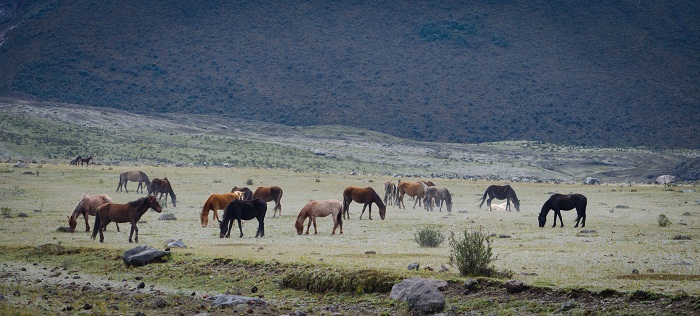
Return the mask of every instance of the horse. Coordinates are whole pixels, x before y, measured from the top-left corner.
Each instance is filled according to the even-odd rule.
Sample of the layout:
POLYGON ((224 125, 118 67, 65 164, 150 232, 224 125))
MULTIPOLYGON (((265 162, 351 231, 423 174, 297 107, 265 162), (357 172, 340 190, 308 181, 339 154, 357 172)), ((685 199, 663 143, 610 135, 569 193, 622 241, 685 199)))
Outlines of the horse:
POLYGON ((385 205, 392 205, 392 204, 396 198, 397 194, 397 186, 391 180, 387 180, 384 185, 385 191, 384 200, 383 200, 385 205))
POLYGON ((266 202, 274 201, 275 205, 273 209, 273 218, 276 216, 278 211, 280 216, 282 211, 281 208, 281 200, 283 193, 282 189, 277 186, 272 186, 270 187, 258 187, 252 195, 252 199, 262 199, 266 202))
POLYGON ((87 158, 82 158, 78 159, 80 160, 80 165, 81 167, 84 163, 87 167, 88 166, 90 162, 93 158, 91 156, 87 158))
POLYGON ((99 231, 100 237, 100 242, 103 243, 104 239, 103 231, 110 222, 120 223, 131 222, 131 231, 128 242, 132 243, 132 237, 136 232, 135 241, 138 244, 138 229, 136 225, 145 212, 150 208, 159 213, 163 210, 154 195, 149 195, 125 204, 106 203, 98 207, 95 217, 91 239, 94 240, 99 231))
POLYGON ((335 235, 337 227, 340 227, 340 234, 343 234, 342 222, 343 210, 343 204, 339 200, 332 199, 328 200, 312 200, 305 205, 301 210, 294 225, 299 236, 303 233, 303 228, 306 218, 309 218, 309 221, 306 232, 308 236, 312 222, 314 227, 314 234, 317 234, 316 221, 316 217, 325 217, 332 214, 334 224, 332 234, 335 235))
POLYGON ((219 221, 218 210, 222 210, 226 208, 233 200, 239 200, 240 198, 238 193, 232 192, 234 193, 211 194, 208 198, 204 204, 201 214, 200 213, 202 227, 206 227, 208 224, 208 215, 210 210, 214 211, 213 218, 219 221))
POLYGON ((519 212, 519 200, 514 190, 510 185, 490 185, 486 190, 481 199, 481 203, 479 206, 480 209, 485 199, 490 212, 491 210, 491 201, 495 198, 501 200, 506 199, 507 205, 506 211, 511 211, 510 205, 511 201, 517 211, 519 212), (486 200, 487 194, 488 196, 488 200, 486 200))
POLYGON ((71 160, 70 165, 74 165, 78 166, 78 164, 81 158, 82 158, 81 156, 77 156, 75 159, 71 160))
POLYGON ((433 198, 436 204, 440 207, 439 210, 441 212, 443 202, 446 206, 447 212, 451 212, 452 208, 452 204, 451 195, 447 188, 439 188, 434 186, 430 186, 426 191, 425 196, 423 203, 425 208, 429 211, 433 211, 433 198))
POLYGON ((369 204, 369 219, 372 220, 371 213, 372 203, 374 203, 378 206, 381 219, 384 220, 385 218, 386 207, 382 200, 372 187, 363 188, 352 186, 350 186, 343 190, 343 217, 347 217, 349 220, 349 206, 352 201, 364 204, 360 217, 361 218, 369 204))
POLYGON ((241 198, 241 200, 251 200, 253 195, 253 192, 247 187, 239 188, 236 186, 234 186, 231 191, 231 192, 235 192, 239 194, 241 198))
POLYGON ((138 186, 136 192, 138 193, 139 189, 141 189, 141 193, 143 193, 143 187, 150 188, 150 181, 148 177, 144 172, 140 171, 129 171, 120 174, 118 187, 117 188, 117 192, 121 191, 122 187, 128 193, 127 185, 127 181, 138 182, 138 186), (142 183, 145 183, 145 186, 142 186, 142 183))
POLYGON ((149 194, 153 194, 153 195, 157 196, 159 201, 165 196, 165 200, 164 205, 167 206, 168 195, 170 195, 173 205, 173 207, 176 207, 176 196, 167 177, 163 179, 155 178, 151 183, 150 187, 148 188, 149 194))
POLYGON ((580 220, 581 222, 581 227, 585 227, 587 199, 584 195, 578 194, 563 195, 561 194, 554 194, 545 202, 538 217, 539 227, 544 227, 547 215, 550 210, 554 210, 554 225, 551 227, 556 227, 557 215, 561 223, 561 227, 563 227, 563 222, 560 211, 563 210, 567 211, 575 208, 577 212, 576 225, 573 227, 578 227, 580 220))
POLYGON ((407 194, 410 196, 416 199, 413 206, 414 210, 417 203, 421 207, 421 200, 424 198, 425 192, 428 186, 427 184, 421 181, 412 182, 408 182, 404 181, 399 183, 397 187, 398 193, 399 194, 398 203, 399 208, 403 208, 406 209, 403 199, 404 195, 407 194))
POLYGON ((255 237, 264 237, 264 220, 267 209, 266 201, 262 199, 256 199, 245 201, 235 199, 226 206, 220 226, 220 238, 230 238, 230 233, 234 220, 237 220, 240 232, 239 238, 243 238, 241 220, 250 220, 254 218, 258 219, 258 228, 255 237))
MULTIPOLYGON (((90 231, 90 228, 88 220, 89 215, 95 216, 97 208, 103 204, 112 202, 112 199, 107 194, 92 196, 94 195, 84 195, 81 199, 76 205, 74 210, 69 217, 69 226, 71 234, 75 231, 77 224, 77 220, 80 215, 84 217, 86 229, 86 233, 90 231)), ((119 227, 117 223, 117 231, 119 231, 119 227)))
MULTIPOLYGON (((493 203, 492 202, 491 207, 493 211, 506 211, 507 207, 508 209, 508 202, 504 202, 499 204, 493 203)), ((512 204, 511 202, 510 204, 512 204)))

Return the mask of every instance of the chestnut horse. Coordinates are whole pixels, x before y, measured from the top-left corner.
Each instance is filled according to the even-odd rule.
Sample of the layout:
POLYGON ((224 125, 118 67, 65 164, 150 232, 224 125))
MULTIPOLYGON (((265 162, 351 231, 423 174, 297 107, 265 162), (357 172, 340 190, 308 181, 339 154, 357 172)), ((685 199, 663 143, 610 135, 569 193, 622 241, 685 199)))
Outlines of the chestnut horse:
POLYGON ((372 203, 374 203, 378 206, 381 219, 384 220, 385 218, 386 207, 382 200, 372 187, 363 188, 351 186, 343 190, 343 217, 349 219, 349 206, 352 201, 364 204, 360 217, 361 219, 368 205, 369 207, 369 219, 372 220, 371 213, 372 203))
POLYGON ((551 227, 556 227, 557 217, 558 216, 561 223, 561 227, 563 227, 563 222, 560 211, 563 210, 567 211, 575 208, 577 212, 576 225, 573 227, 578 227, 580 220, 581 222, 581 227, 585 227, 587 199, 584 195, 578 194, 563 195, 561 194, 554 194, 545 202, 538 217, 539 227, 543 227, 546 222, 546 216, 550 210, 554 210, 554 225, 551 227))
POLYGON ((267 205, 265 201, 261 199, 256 199, 245 201, 236 199, 229 203, 225 209, 222 220, 220 223, 220 238, 230 238, 230 232, 235 219, 238 223, 240 234, 239 238, 243 237, 241 221, 244 220, 250 220, 254 218, 258 219, 258 229, 255 237, 264 237, 264 220, 267 209, 267 205))
POLYGON ((495 198, 501 200, 506 199, 506 210, 511 211, 510 207, 511 201, 515 207, 516 211, 520 212, 519 208, 520 202, 514 190, 510 185, 490 185, 486 190, 484 194, 481 199, 481 203, 479 206, 480 209, 485 199, 490 212, 491 210, 491 201, 495 198), (488 200, 486 200, 487 194, 488 196, 488 200))
POLYGON ((239 194, 241 198, 241 200, 251 200, 253 195, 253 192, 247 187, 239 188, 236 186, 234 186, 231 191, 231 192, 235 192, 239 194))
MULTIPOLYGON (((75 207, 74 211, 72 213, 69 217, 69 226, 71 234, 75 231, 77 224, 77 218, 81 215, 84 217, 86 229, 86 233, 90 231, 90 228, 88 220, 89 215, 95 216, 97 208, 103 204, 112 202, 112 199, 107 194, 92 196, 94 195, 84 195, 75 207)), ((119 231, 119 227, 117 223, 117 231, 119 231)))
POLYGON ((312 222, 314 227, 314 234, 317 234, 316 221, 316 217, 325 217, 332 214, 334 224, 332 234, 335 235, 337 227, 340 227, 340 234, 343 234, 342 222, 343 204, 339 200, 331 199, 329 200, 312 200, 305 205, 300 212, 295 223, 295 227, 299 236, 303 233, 303 228, 306 218, 309 218, 309 221, 306 232, 308 236, 312 222))
POLYGON ((149 194, 153 194, 153 195, 157 196, 159 201, 165 196, 165 200, 164 205, 167 206, 168 195, 170 196, 174 207, 176 207, 176 196, 167 177, 163 179, 155 178, 151 183, 150 187, 148 189, 149 194))
POLYGON ((150 208, 159 213, 163 210, 154 195, 147 196, 125 204, 106 203, 98 207, 95 217, 91 239, 94 240, 99 231, 100 237, 100 242, 104 243, 104 237, 103 233, 106 227, 111 222, 120 223, 131 222, 131 231, 128 242, 132 243, 132 237, 136 232, 134 241, 138 243, 138 229, 136 225, 145 212, 150 208))
POLYGON ((240 198, 238 193, 232 192, 234 193, 211 194, 208 198, 203 207, 201 214, 200 213, 202 227, 206 227, 208 224, 208 215, 211 209, 213 211, 213 218, 219 221, 218 210, 222 210, 226 208, 233 200, 239 200, 240 198))
POLYGON ((424 206, 427 211, 433 211, 433 199, 439 207, 439 210, 441 213, 442 205, 445 204, 447 209, 447 212, 451 212, 452 208, 452 204, 451 195, 447 188, 440 188, 433 186, 427 188, 425 193, 425 197, 423 202, 424 206))
POLYGON ((266 202, 274 201, 275 205, 273 209, 273 217, 277 216, 277 211, 281 217, 281 200, 283 193, 282 189, 277 186, 272 186, 270 187, 258 187, 252 195, 252 199, 262 199, 266 202))
POLYGON ((121 191, 122 185, 124 190, 128 193, 127 185, 127 181, 138 182, 138 186, 136 191, 138 194, 138 190, 141 189, 141 193, 143 193, 143 188, 146 187, 147 191, 150 186, 150 181, 148 177, 144 172, 140 171, 131 171, 125 172, 120 174, 119 182, 118 187, 116 191, 121 191), (146 184, 142 187, 142 182, 146 184))
POLYGON ((415 209, 416 204, 421 207, 421 200, 424 198, 425 192, 428 186, 425 182, 419 181, 413 182, 403 181, 398 184, 397 188, 399 196, 398 199, 398 207, 406 209, 403 199, 404 195, 407 194, 415 199, 413 208, 415 209))

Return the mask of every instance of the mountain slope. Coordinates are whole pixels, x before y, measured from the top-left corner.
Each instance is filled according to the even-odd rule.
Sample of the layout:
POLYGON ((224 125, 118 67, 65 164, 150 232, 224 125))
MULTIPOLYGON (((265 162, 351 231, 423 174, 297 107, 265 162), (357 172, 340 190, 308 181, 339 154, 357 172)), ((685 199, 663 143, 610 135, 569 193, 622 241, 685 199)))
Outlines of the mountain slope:
POLYGON ((442 1, 438 3, 411 1, 381 3, 309 1, 305 2, 250 2, 208 1, 201 3, 124 1, 50 0, 37 3, 20 2, 13 14, 0 20, 4 36, 0 50, 0 95, 110 107, 143 113, 166 112, 213 114, 292 125, 347 125, 419 140, 468 143, 509 140, 537 140, 555 143, 612 147, 636 146, 700 148, 700 63, 700 5, 691 1, 653 1, 641 5, 634 1, 575 2, 567 5, 524 1, 479 2, 442 1))

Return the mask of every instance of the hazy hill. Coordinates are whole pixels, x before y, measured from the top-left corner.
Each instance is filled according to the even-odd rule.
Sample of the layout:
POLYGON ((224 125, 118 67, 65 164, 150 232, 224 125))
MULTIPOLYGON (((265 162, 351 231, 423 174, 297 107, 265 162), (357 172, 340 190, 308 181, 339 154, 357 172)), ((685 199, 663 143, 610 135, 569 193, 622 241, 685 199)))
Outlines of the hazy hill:
POLYGON ((554 143, 613 147, 638 146, 700 148, 700 1, 542 1, 395 1, 391 2, 359 1, 61 1, 57 0, 35 1, 0 1, 0 95, 117 108, 146 114, 156 112, 207 113, 293 125, 347 125, 419 140, 468 143, 508 140, 536 140, 554 143))

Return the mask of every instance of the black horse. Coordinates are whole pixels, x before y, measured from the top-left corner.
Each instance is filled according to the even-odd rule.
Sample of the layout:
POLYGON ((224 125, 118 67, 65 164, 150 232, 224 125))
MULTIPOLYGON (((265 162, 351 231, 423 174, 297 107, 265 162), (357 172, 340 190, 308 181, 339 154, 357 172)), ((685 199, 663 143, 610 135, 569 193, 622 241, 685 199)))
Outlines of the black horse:
POLYGON ((575 208, 577 212, 576 225, 573 227, 578 227, 580 220, 581 222, 581 227, 585 227, 587 199, 584 195, 578 194, 563 195, 561 194, 554 194, 545 202, 538 217, 539 227, 544 227, 547 215, 550 210, 554 210, 554 225, 551 227, 556 227, 557 215, 561 223, 561 227, 563 227, 563 223, 560 210, 564 210, 567 211, 575 208))
POLYGON ((239 194, 241 200, 252 200, 253 192, 247 187, 239 188, 236 186, 234 186, 231 191, 231 193, 236 192, 241 192, 244 194, 239 194))
POLYGON ((256 218, 259 224, 256 237, 264 237, 264 220, 267 209, 267 203, 262 199, 255 199, 247 201, 234 200, 225 208, 223 217, 220 223, 220 238, 230 238, 230 233, 234 220, 237 220, 240 232, 240 238, 244 237, 243 236, 241 220, 249 220, 256 218))
POLYGON ((519 204, 520 202, 513 188, 509 185, 490 185, 486 190, 481 200, 480 209, 483 204, 485 199, 490 212, 492 211, 491 206, 491 201, 495 198, 500 200, 507 199, 506 208, 507 211, 511 211, 510 207, 511 201, 514 205, 517 211, 519 212, 519 204), (488 200, 486 200, 487 194, 488 196, 488 200))

